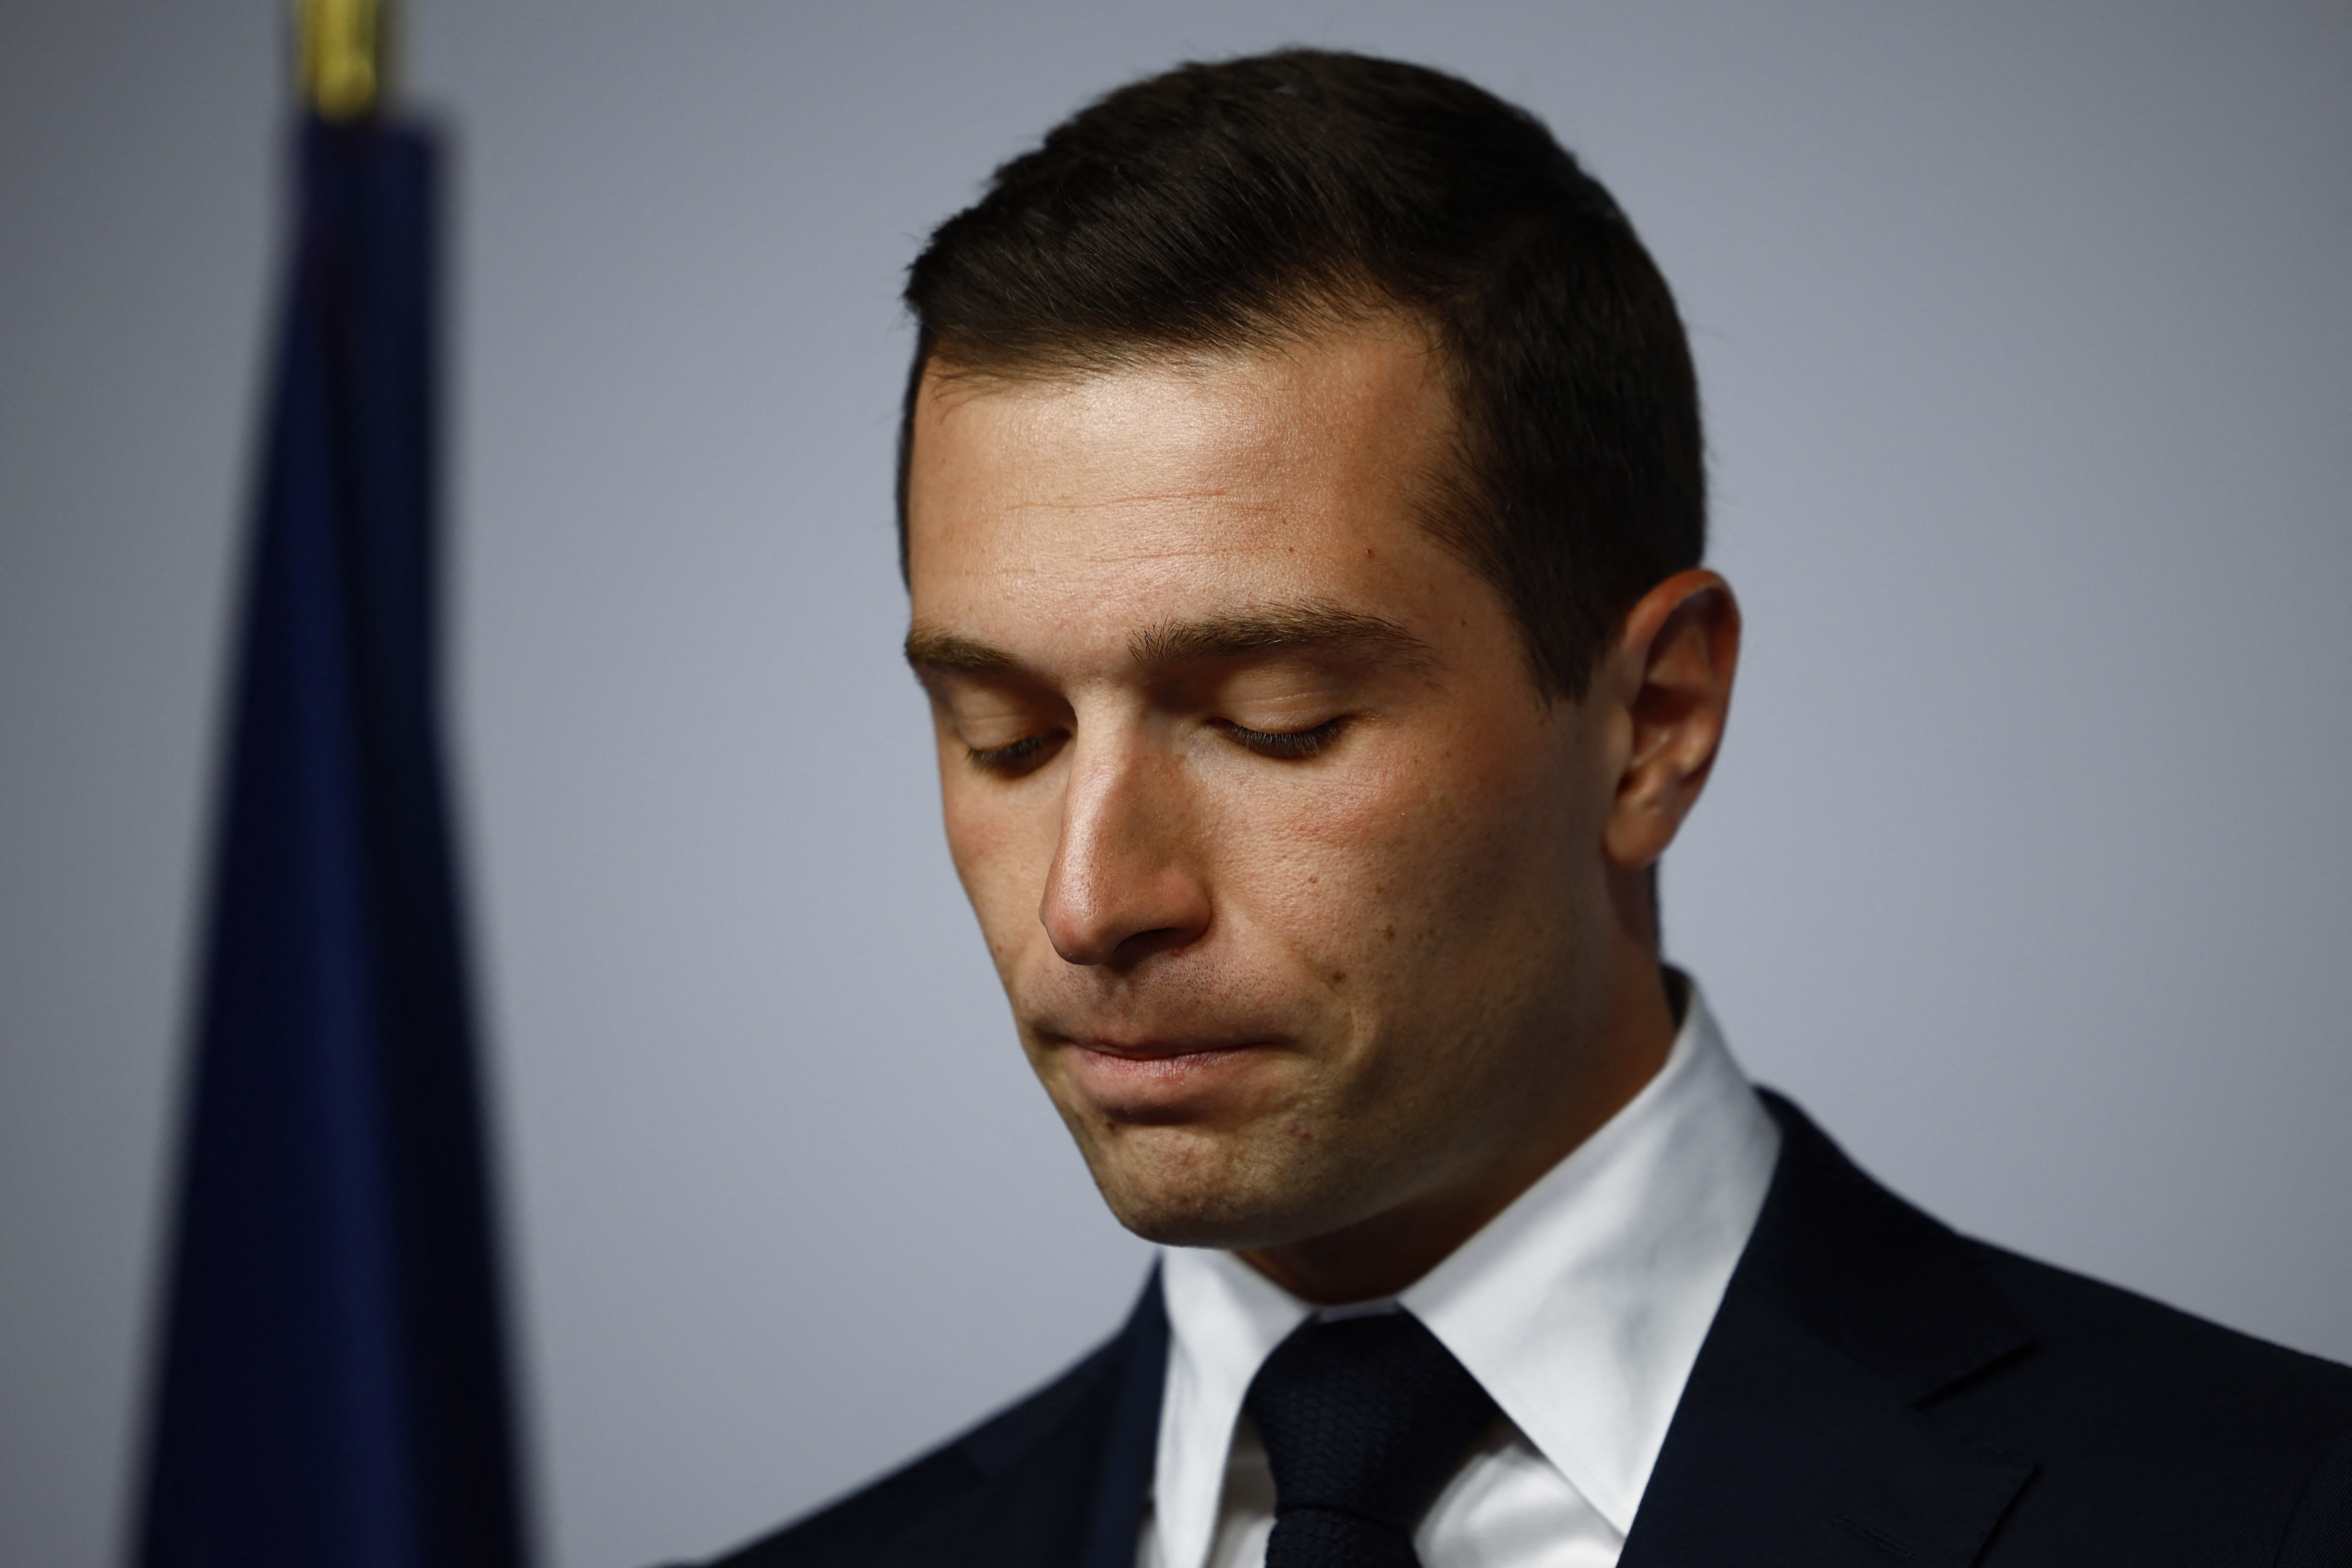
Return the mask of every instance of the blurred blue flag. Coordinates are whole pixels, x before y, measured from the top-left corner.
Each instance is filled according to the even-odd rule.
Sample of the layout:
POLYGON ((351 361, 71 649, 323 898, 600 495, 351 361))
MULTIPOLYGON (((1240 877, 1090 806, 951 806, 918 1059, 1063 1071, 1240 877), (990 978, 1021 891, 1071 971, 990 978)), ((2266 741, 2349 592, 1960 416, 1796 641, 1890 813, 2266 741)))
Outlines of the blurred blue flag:
POLYGON ((419 132, 373 121, 312 121, 299 133, 299 223, 248 568, 205 952, 139 1555, 145 1568, 514 1568, 525 1555, 479 1089, 438 732, 436 657, 435 149, 419 132))

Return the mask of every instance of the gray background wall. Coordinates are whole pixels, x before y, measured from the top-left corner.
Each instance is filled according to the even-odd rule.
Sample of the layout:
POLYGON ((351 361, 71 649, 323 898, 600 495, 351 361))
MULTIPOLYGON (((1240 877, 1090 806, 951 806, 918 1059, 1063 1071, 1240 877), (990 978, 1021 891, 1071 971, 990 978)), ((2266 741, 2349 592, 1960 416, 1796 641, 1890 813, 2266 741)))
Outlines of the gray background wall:
MULTIPOLYGON (((1266 4, 415 3, 413 86, 457 131, 456 702, 541 1508, 556 1564, 608 1568, 717 1548, 844 1487, 1045 1374, 1119 1313, 1146 1258, 1105 1215, 1019 1060, 938 837, 920 706, 898 666, 886 470, 905 336, 892 293, 918 236, 1051 120, 1117 80, 1176 60, 1300 40, 1393 52, 1458 68, 1541 111, 1620 194, 1681 291, 1712 415, 1719 550, 1750 611, 1750 653, 1727 760, 1667 879, 1671 949, 1701 975, 1751 1070, 1799 1095, 1877 1172, 1958 1224, 2308 1350, 2352 1359, 2352 1040, 2341 994, 2352 921, 2352 9, 2338 4, 1266 4)), ((68 1566, 121 1553, 235 541, 278 223, 279 22, 269 0, 61 5, 0 3, 0 1561, 68 1566)))

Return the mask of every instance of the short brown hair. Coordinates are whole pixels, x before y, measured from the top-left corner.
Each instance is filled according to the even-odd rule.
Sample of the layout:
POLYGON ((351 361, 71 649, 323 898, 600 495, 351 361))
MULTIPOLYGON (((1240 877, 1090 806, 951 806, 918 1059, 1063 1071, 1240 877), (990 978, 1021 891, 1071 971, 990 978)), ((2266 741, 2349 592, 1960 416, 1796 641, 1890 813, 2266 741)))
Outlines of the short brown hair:
POLYGON ((1651 585, 1703 558, 1706 510, 1701 426, 1689 350, 1669 289, 1615 203, 1534 116, 1459 79, 1419 66, 1344 53, 1295 50, 1178 68, 1121 88, 1079 111, 995 173, 981 201, 940 225, 910 268, 905 297, 919 328, 901 431, 898 502, 901 567, 905 570, 908 456, 916 396, 928 366, 1013 375, 1107 368, 1172 353, 1259 349, 1370 309, 1398 308, 1423 322, 1442 352, 1455 405, 1458 460, 1436 480, 1428 520, 1433 534, 1503 594, 1519 625, 1538 686, 1550 696, 1578 700, 1622 617, 1651 585))

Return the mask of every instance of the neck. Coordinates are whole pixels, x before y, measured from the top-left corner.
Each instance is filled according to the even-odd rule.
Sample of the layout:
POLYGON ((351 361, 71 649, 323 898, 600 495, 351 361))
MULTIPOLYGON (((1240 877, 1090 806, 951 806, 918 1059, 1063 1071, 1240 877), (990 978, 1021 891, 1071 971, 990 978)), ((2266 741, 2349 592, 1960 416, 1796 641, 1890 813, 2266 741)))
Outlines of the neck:
POLYGON ((1318 1305, 1337 1305, 1395 1296, 1434 1268, 1620 1111, 1662 1068, 1672 1048, 1681 1007, 1652 949, 1637 946, 1619 968, 1612 1008, 1584 1072, 1527 1132, 1463 1177, 1399 1206, 1338 1230, 1295 1243, 1238 1253, 1253 1268, 1294 1295, 1318 1305))

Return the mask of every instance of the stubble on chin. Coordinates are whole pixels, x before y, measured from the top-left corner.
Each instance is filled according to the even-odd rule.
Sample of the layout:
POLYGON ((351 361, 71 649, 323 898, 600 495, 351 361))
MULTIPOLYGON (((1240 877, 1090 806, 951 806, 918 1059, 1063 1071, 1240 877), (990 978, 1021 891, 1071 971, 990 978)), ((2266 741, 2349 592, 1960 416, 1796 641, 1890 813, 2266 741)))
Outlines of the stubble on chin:
POLYGON ((1123 1226, 1146 1240, 1160 1245, 1244 1251, 1285 1246, 1338 1230, 1361 1218, 1393 1172, 1348 1169, 1349 1141, 1335 1139, 1309 1114, 1269 1115, 1239 1128, 1120 1123, 1055 1095, 1056 1103, 1107 1205, 1123 1226))
POLYGON ((1286 1209, 1296 1205, 1296 1180, 1286 1168, 1291 1162, 1269 1158, 1265 1152, 1197 1127, 1087 1125, 1072 1118, 1073 1130, 1098 1190, 1116 1219, 1136 1235, 1160 1245, 1236 1248, 1263 1245, 1266 1232, 1288 1228, 1286 1209))

